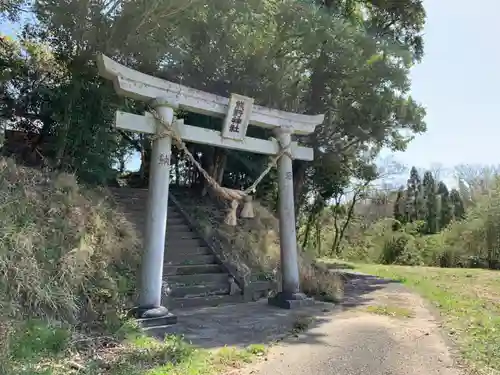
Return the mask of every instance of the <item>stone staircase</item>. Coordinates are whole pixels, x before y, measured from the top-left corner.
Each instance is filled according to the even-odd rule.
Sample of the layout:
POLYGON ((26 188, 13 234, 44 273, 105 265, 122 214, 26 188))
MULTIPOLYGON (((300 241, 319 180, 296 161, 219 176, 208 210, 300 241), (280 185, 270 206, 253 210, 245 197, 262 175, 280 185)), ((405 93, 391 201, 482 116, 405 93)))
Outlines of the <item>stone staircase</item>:
MULTIPOLYGON (((168 211, 167 225, 166 250, 164 262, 164 291, 169 288, 168 297, 166 292, 163 304, 173 310, 181 308, 201 307, 232 303, 243 302, 245 299, 242 292, 233 281, 233 277, 199 235, 193 230, 184 214, 170 200, 168 211)), ((127 217, 143 235, 146 219, 147 190, 132 188, 111 188, 115 199, 127 217)))

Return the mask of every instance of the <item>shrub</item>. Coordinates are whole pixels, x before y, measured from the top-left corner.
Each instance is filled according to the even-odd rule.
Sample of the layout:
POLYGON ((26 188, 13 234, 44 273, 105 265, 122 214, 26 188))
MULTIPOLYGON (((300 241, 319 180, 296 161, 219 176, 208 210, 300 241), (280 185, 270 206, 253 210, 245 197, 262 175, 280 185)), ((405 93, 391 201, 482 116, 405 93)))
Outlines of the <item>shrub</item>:
POLYGON ((443 249, 441 259, 441 266, 446 267, 480 267, 497 268, 500 264, 500 183, 497 181, 490 191, 478 197, 476 205, 467 213, 467 217, 463 220, 454 222, 443 232, 443 249))
POLYGON ((401 257, 410 257, 409 253, 412 253, 414 249, 414 237, 410 234, 403 232, 394 232, 386 237, 382 248, 382 252, 380 260, 381 264, 391 264, 395 263, 399 260, 404 259, 401 257))

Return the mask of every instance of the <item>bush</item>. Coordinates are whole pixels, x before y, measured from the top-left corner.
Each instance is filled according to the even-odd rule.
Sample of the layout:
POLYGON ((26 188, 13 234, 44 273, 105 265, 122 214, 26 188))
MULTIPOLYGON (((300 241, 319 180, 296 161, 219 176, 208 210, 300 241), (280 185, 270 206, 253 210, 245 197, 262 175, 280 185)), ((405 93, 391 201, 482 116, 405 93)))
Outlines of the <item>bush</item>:
POLYGON ((467 217, 461 221, 453 222, 443 233, 443 249, 441 259, 441 266, 446 267, 480 267, 496 269, 500 267, 500 184, 498 181, 489 192, 478 198, 476 205, 467 213, 467 217))
POLYGON ((395 232, 392 234, 387 236, 383 245, 381 254, 380 263, 385 264, 392 264, 396 263, 401 264, 409 264, 405 261, 411 261, 412 257, 415 257, 416 248, 415 247, 415 239, 412 235, 405 232, 395 232))

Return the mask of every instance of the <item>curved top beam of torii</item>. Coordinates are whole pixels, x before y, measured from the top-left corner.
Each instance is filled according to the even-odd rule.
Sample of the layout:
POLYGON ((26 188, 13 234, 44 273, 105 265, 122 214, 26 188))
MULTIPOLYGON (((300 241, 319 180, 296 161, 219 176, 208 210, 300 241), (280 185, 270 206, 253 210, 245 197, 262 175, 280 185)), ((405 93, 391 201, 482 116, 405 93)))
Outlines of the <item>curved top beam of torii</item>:
MULTIPOLYGON (((182 108, 192 112, 214 116, 226 116, 230 99, 191 88, 142 73, 118 63, 105 55, 100 54, 97 59, 99 72, 102 77, 112 80, 118 94, 135 99, 146 101, 161 97, 167 100, 171 106, 182 108)), ((285 128, 296 134, 309 134, 314 132, 316 126, 324 122, 324 115, 306 115, 287 112, 254 105, 250 117, 250 124, 267 128, 285 128)))

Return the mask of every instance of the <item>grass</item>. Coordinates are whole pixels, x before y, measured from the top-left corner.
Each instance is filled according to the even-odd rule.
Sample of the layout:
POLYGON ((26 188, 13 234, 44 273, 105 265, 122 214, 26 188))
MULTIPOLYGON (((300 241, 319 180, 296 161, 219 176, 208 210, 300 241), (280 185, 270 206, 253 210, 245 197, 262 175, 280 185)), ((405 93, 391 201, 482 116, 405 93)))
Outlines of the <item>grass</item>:
POLYGON ((461 351, 465 359, 471 367, 480 373, 489 374, 493 371, 500 371, 500 272, 494 271, 471 269, 449 269, 425 267, 388 266, 378 265, 361 265, 357 266, 360 271, 387 278, 398 280, 416 291, 433 304, 440 312, 444 326, 461 351))
POLYGON ((19 167, 12 160, 0 158, 0 270, 0 314, 9 318, 39 317, 70 323, 81 321, 90 326, 98 322, 99 318, 124 307, 135 288, 135 277, 139 251, 139 240, 131 224, 117 211, 103 193, 97 190, 84 188, 78 185, 73 175, 44 173, 34 169, 19 167))
POLYGON ((356 266, 354 263, 339 259, 333 258, 318 258, 316 263, 320 264, 329 269, 351 269, 351 270, 356 268, 356 266))
POLYGON ((413 317, 413 312, 409 309, 401 307, 390 305, 370 305, 365 308, 365 312, 392 317, 401 318, 409 318, 413 317))
POLYGON ((252 345, 243 349, 226 347, 214 352, 193 347, 177 336, 169 336, 162 342, 142 334, 132 322, 126 322, 118 334, 106 337, 100 336, 87 336, 74 332, 68 327, 57 327, 41 321, 31 321, 19 326, 15 336, 11 335, 12 344, 8 361, 2 361, 0 369, 1 374, 32 375, 153 375, 214 375, 230 369, 238 368, 245 364, 250 363, 256 358, 266 354, 266 347, 262 345, 252 345))

